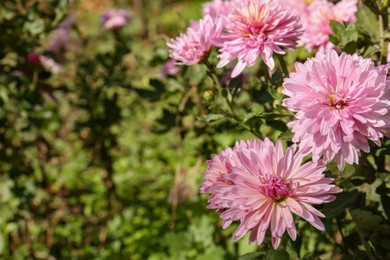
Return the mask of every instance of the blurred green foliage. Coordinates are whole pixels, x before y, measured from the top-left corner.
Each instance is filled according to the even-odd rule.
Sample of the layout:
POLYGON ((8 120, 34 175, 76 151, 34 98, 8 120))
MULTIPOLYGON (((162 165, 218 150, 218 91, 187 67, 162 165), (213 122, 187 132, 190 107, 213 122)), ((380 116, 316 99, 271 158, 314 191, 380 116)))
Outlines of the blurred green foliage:
MULTIPOLYGON (((283 248, 273 251, 268 240, 261 247, 247 244, 247 237, 234 244, 231 238, 236 225, 223 231, 217 214, 206 209, 206 197, 197 192, 206 165, 205 161, 225 147, 241 139, 267 136, 273 139, 292 140, 286 124, 292 117, 281 106, 282 70, 280 64, 269 79, 262 77, 265 68, 260 64, 249 71, 253 77, 223 81, 225 71, 217 71, 223 86, 221 93, 216 90, 203 65, 180 68, 181 72, 174 77, 161 75, 160 68, 169 58, 165 41, 185 30, 190 20, 199 18, 202 1, 115 1, 104 3, 93 1, 73 1, 3 0, 0 4, 0 240, 0 255, 5 259, 256 259, 361 259, 368 257, 389 258, 390 246, 389 204, 390 192, 388 170, 389 140, 380 148, 372 147, 373 154, 363 157, 361 166, 349 167, 341 173, 332 164, 327 174, 336 178, 344 191, 334 202, 321 208, 327 217, 325 233, 318 232, 307 223, 298 221, 299 229, 297 242, 285 240, 283 248), (99 23, 99 15, 112 6, 126 8, 134 15, 133 20, 120 31, 107 31, 99 23), (70 40, 61 52, 50 52, 47 47, 52 32, 71 16, 76 20, 69 28, 70 40), (28 57, 33 51, 49 56, 61 66, 60 73, 55 73, 41 64, 33 64, 28 57), (235 106, 235 115, 228 110, 222 95, 235 106)), ((359 9, 357 25, 331 23, 335 35, 330 39, 344 51, 359 52, 378 61, 378 36, 365 26, 376 22, 373 10, 359 9)), ((287 54, 288 68, 292 68, 295 60, 304 60, 312 54, 300 50, 287 54)), ((215 61, 217 52, 212 52, 209 61, 215 61)))

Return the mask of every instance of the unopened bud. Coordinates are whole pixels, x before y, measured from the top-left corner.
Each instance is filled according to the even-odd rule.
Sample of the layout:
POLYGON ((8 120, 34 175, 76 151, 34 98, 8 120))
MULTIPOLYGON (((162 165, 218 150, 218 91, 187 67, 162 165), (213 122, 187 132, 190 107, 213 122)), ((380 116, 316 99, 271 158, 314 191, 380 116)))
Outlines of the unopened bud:
POLYGON ((211 90, 206 90, 203 95, 203 98, 207 101, 212 101, 214 98, 214 92, 211 90))

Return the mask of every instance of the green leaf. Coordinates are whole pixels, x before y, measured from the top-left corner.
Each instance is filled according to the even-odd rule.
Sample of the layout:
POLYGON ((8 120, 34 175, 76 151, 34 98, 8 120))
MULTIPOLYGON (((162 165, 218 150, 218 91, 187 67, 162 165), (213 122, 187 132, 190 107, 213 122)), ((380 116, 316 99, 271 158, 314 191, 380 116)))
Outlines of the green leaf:
POLYGON ((275 250, 271 249, 267 251, 265 258, 265 260, 289 260, 289 255, 287 251, 283 249, 275 250))
POLYGON ((142 97, 146 99, 151 101, 155 101, 159 100, 165 91, 165 85, 160 81, 156 79, 150 79, 149 83, 149 87, 150 85, 151 89, 146 89, 134 88, 135 92, 142 97))
POLYGON ((288 128, 285 122, 278 120, 266 120, 266 124, 271 127, 282 132, 286 132, 288 129, 288 128))
POLYGON ((251 260, 262 259, 261 256, 264 255, 260 252, 251 252, 253 253, 248 253, 238 257, 239 260, 251 260))
POLYGON ((362 194, 356 191, 351 191, 353 192, 345 192, 338 194, 336 200, 326 205, 322 211, 326 216, 328 218, 336 217, 344 213, 345 209, 348 208, 352 207, 355 203, 359 201, 359 197, 360 199, 362 194))
POLYGON ((352 215, 356 224, 359 228, 362 234, 366 237, 367 237, 372 233, 379 227, 382 220, 381 216, 375 215, 371 212, 366 210, 355 209, 351 211, 352 215))
POLYGON ((221 114, 209 114, 204 116, 198 117, 197 118, 197 119, 203 122, 209 123, 217 121, 225 118, 225 115, 221 114))
POLYGON ((330 27, 331 27, 334 34, 329 36, 329 40, 334 44, 338 46, 344 51, 348 53, 352 53, 355 52, 356 48, 356 42, 358 38, 358 33, 356 29, 356 25, 352 23, 346 23, 346 27, 345 25, 334 20, 330 20, 330 27))
POLYGON ((228 90, 229 89, 232 96, 233 97, 235 97, 238 92, 239 92, 242 87, 243 83, 243 76, 241 73, 240 75, 236 77, 231 80, 228 86, 228 90))
POLYGON ((37 35, 43 32, 45 28, 45 24, 43 19, 39 19, 35 18, 33 21, 27 22, 24 25, 24 29, 32 35, 37 35))
POLYGON ((373 43, 379 42, 380 38, 379 23, 375 14, 368 8, 364 6, 360 8, 359 7, 356 15, 357 17, 357 21, 356 26, 358 31, 363 34, 368 35, 373 43))

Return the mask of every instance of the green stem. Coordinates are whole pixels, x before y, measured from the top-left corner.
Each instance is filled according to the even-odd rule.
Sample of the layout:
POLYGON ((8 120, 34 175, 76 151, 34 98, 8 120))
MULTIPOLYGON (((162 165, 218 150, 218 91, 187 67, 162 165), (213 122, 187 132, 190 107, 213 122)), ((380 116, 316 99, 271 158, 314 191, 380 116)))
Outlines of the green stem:
POLYGON ((231 115, 236 122, 242 127, 256 136, 256 137, 261 138, 261 136, 256 132, 246 125, 242 123, 242 121, 236 112, 233 106, 232 100, 229 100, 228 96, 227 95, 223 95, 222 91, 223 89, 220 83, 214 67, 210 62, 206 61, 204 61, 205 66, 206 65, 208 69, 208 73, 218 90, 220 94, 224 99, 230 111, 231 115))
POLYGON ((345 237, 342 230, 342 225, 340 220, 337 216, 336 220, 338 229, 340 233, 342 240, 342 245, 341 245, 344 252, 345 253, 347 254, 348 252, 347 244, 345 238, 345 237))
POLYGON ((270 76, 269 70, 267 65, 263 62, 262 64, 262 68, 263 67, 265 71, 264 75, 268 86, 271 86, 272 84, 272 80, 270 76))
POLYGON ((349 210, 350 209, 346 209, 349 213, 351 216, 353 222, 355 223, 357 231, 361 241, 362 242, 368 256, 370 260, 375 260, 377 259, 373 253, 372 254, 371 248, 369 244, 365 239, 361 229, 358 224, 354 216, 349 210))
POLYGON ((284 77, 288 77, 289 73, 289 72, 286 65, 284 58, 281 55, 277 55, 278 59, 283 71, 284 75, 284 77))
POLYGON ((390 4, 390 0, 385 0, 381 6, 380 5, 379 20, 380 40, 381 51, 380 56, 380 62, 383 64, 387 63, 386 62, 386 58, 387 54, 388 42, 385 38, 385 37, 389 32, 389 23, 387 10, 390 4))
POLYGON ((224 99, 228 107, 234 118, 234 120, 235 118, 238 122, 239 118, 235 110, 231 101, 226 95, 223 95, 222 91, 223 89, 221 85, 220 84, 218 77, 214 68, 212 64, 211 64, 207 61, 204 62, 207 67, 209 71, 209 75, 212 79, 218 90, 220 94, 224 99))

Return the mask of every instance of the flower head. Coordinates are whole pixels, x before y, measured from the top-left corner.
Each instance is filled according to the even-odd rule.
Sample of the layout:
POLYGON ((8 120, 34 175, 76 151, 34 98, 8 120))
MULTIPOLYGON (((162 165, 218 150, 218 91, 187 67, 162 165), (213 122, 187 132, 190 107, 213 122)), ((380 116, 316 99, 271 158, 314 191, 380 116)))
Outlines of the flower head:
POLYGON ((188 28, 185 34, 180 34, 180 36, 175 39, 171 39, 167 44, 169 48, 169 55, 172 59, 176 60, 178 65, 190 65, 197 64, 203 61, 205 57, 207 57, 211 49, 214 45, 222 30, 222 24, 220 19, 217 19, 214 23, 214 20, 208 15, 207 15, 197 23, 193 23, 192 27, 188 28))
POLYGON ((31 64, 38 65, 40 65, 47 70, 54 74, 60 73, 61 67, 55 60, 50 57, 43 55, 37 52, 30 52, 27 57, 27 61, 31 64))
POLYGON ((40 57, 41 55, 37 52, 30 52, 27 57, 27 61, 31 64, 40 64, 40 57))
POLYGON ((221 36, 220 60, 217 67, 223 67, 231 61, 237 58, 238 62, 231 76, 235 77, 242 72, 245 67, 253 66, 259 56, 260 56, 269 68, 274 68, 273 52, 281 55, 286 53, 279 47, 284 47, 294 49, 299 36, 302 34, 301 24, 297 16, 286 10, 282 9, 281 5, 277 1, 267 0, 247 0, 241 2, 239 6, 235 6, 225 20, 225 29, 221 36))
POLYGON ((123 28, 132 18, 131 14, 126 10, 122 9, 110 9, 104 13, 100 18, 101 24, 108 30, 114 31, 115 30, 119 30, 123 28))
POLYGON ((61 66, 53 59, 49 57, 44 55, 40 55, 40 64, 47 70, 54 74, 56 74, 60 72, 61 68, 61 66))
POLYGON ((50 39, 49 43, 48 44, 48 50, 54 53, 57 53, 64 49, 65 49, 69 42, 70 41, 69 30, 64 28, 57 28, 51 32, 49 37, 50 39))
POLYGON ((331 19, 340 22, 354 22, 356 19, 355 14, 357 10, 357 0, 343 0, 336 4, 326 1, 319 0, 311 2, 307 9, 307 14, 304 20, 304 25, 305 31, 301 38, 300 43, 310 50, 317 47, 320 51, 332 49, 334 46, 329 40, 329 35, 333 33, 329 24, 331 19))
POLYGON ((180 72, 180 68, 176 65, 174 60, 170 60, 166 62, 165 62, 161 68, 161 73, 165 76, 173 76, 180 72))
POLYGON ((312 152, 314 161, 322 158, 327 162, 335 158, 339 169, 343 169, 346 161, 349 164, 358 163, 360 151, 369 152, 370 148, 368 143, 369 139, 380 146, 380 138, 389 134, 390 124, 390 82, 387 77, 388 65, 376 67, 370 59, 365 59, 355 54, 353 56, 343 53, 340 56, 333 50, 327 53, 318 52, 314 58, 307 60, 304 64, 296 63, 296 73, 290 73, 290 77, 284 80, 284 88, 283 93, 289 97, 282 102, 290 111, 297 112, 294 120, 288 124, 292 129, 294 142, 300 142, 300 150, 304 153, 312 152))
POLYGON ((320 218, 325 216, 309 204, 328 203, 336 198, 332 194, 342 191, 332 184, 333 179, 324 177, 325 166, 318 162, 310 161, 301 165, 303 157, 301 153, 295 153, 295 147, 290 147, 284 152, 280 141, 275 145, 268 139, 263 140, 253 139, 251 140, 238 142, 233 149, 227 148, 218 155, 214 155, 212 160, 208 161, 208 168, 204 176, 204 180, 200 188, 201 192, 210 194, 208 208, 215 209, 221 214, 224 228, 228 227, 232 222, 237 220, 241 222, 234 235, 234 241, 238 240, 251 230, 249 240, 250 244, 255 241, 260 245, 263 241, 267 230, 270 229, 272 237, 272 244, 275 249, 279 246, 282 236, 286 230, 292 240, 296 240, 296 229, 292 214, 293 213, 303 218, 320 230, 325 230, 320 218))

